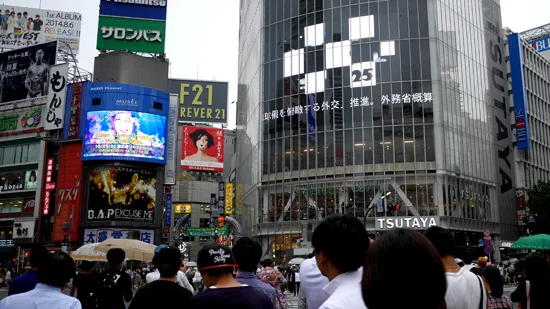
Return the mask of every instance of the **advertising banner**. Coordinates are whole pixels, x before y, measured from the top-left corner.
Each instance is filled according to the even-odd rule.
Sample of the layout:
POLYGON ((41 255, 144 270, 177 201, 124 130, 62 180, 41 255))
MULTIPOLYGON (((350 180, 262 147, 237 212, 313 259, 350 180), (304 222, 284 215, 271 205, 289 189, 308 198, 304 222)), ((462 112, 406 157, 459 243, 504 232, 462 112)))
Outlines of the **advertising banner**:
POLYGON ((113 228, 95 228, 91 229, 85 229, 84 234, 84 244, 102 242, 109 238, 122 239, 137 239, 143 242, 151 244, 155 244, 154 234, 154 230, 142 229, 135 229, 113 228))
POLYGON ((80 36, 82 16, 80 13, 49 10, 24 7, 16 7, 9 5, 0 5, 1 14, 0 37, 0 48, 5 49, 12 49, 30 46, 46 42, 54 41, 58 40, 62 42, 60 48, 77 55, 79 51, 80 36))
POLYGON ((530 147, 529 125, 528 124, 525 86, 523 70, 523 62, 521 42, 518 32, 508 36, 510 59, 510 66, 512 81, 513 100, 516 128, 516 143, 518 149, 529 149, 530 147))
POLYGON ((31 221, 15 221, 13 227, 12 235, 13 239, 33 238, 34 237, 35 229, 35 221, 33 220, 31 221))
POLYGON ((36 202, 35 203, 35 198, 27 198, 23 200, 23 213, 34 213, 36 202))
POLYGON ((216 123, 227 124, 228 90, 228 83, 226 82, 169 79, 169 89, 170 93, 179 95, 178 119, 180 123, 200 122, 205 123, 216 123))
POLYGON ((10 193, 19 191, 32 190, 36 190, 37 186, 37 170, 35 169, 24 171, 16 171, 6 172, 0 173, 0 193, 10 193))
POLYGON ((150 169, 119 166, 105 166, 94 168, 90 170, 90 175, 87 222, 98 221, 127 221, 153 223, 154 221, 156 198, 156 172, 150 169))
POLYGON ((128 111, 89 111, 87 114, 87 131, 84 140, 83 160, 110 160, 115 159, 126 160, 143 161, 157 163, 164 163, 165 159, 165 151, 166 117, 153 114, 128 111))
POLYGON ((4 115, 0 115, 0 137, 22 134, 32 133, 40 131, 43 126, 43 122, 42 118, 43 107, 36 107, 32 108, 25 108, 18 112, 9 113, 4 115))
POLYGON ((167 0, 101 0, 100 5, 100 15, 147 19, 166 20, 167 12, 167 0))
POLYGON ((99 19, 97 39, 97 50, 127 50, 133 52, 138 52, 158 54, 164 54, 165 50, 166 21, 138 19, 122 18, 106 16, 100 16, 99 19))
POLYGON ((218 210, 220 215, 226 214, 225 213, 225 183, 223 182, 219 182, 218 187, 218 210))
POLYGON ((174 185, 176 182, 176 155, 177 133, 177 112, 178 104, 177 99, 179 98, 175 95, 170 95, 170 101, 169 112, 167 124, 167 135, 166 154, 165 177, 165 185, 174 185))
POLYGON ((224 129, 201 127, 187 126, 183 126, 182 145, 182 152, 181 167, 185 170, 197 170, 204 171, 223 172, 224 152, 224 129))
POLYGON ((175 214, 191 214, 192 212, 192 204, 184 203, 174 203, 174 210, 175 214))
POLYGON ((48 95, 48 81, 50 74, 51 66, 55 65, 57 54, 57 42, 50 42, 0 53, 0 70, 3 74, 1 83, 2 89, 0 103, 5 103, 13 101, 42 97, 48 95))
POLYGON ((225 213, 226 215, 230 215, 233 214, 233 184, 231 183, 226 183, 226 192, 225 197, 226 195, 225 204, 225 213))
POLYGON ((82 97, 83 83, 73 83, 71 91, 71 99, 69 113, 69 123, 67 133, 67 138, 65 139, 71 140, 78 139, 79 134, 80 116, 81 105, 82 97))
POLYGON ((48 82, 48 94, 47 105, 48 111, 46 117, 45 130, 51 130, 62 129, 64 125, 65 113, 65 103, 67 95, 67 87, 68 83, 67 78, 68 77, 69 63, 53 66, 50 72, 48 82))

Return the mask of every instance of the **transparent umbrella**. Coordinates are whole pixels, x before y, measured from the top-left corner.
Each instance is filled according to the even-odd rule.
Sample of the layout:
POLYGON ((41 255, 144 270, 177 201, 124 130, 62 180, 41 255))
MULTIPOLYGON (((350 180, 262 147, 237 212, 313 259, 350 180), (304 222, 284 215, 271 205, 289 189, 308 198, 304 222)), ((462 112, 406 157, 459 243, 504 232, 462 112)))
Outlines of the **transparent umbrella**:
POLYGON ((106 258, 106 254, 105 252, 101 252, 96 250, 96 247, 102 243, 91 243, 82 246, 75 250, 70 253, 71 257, 75 260, 101 261, 107 261, 106 258))

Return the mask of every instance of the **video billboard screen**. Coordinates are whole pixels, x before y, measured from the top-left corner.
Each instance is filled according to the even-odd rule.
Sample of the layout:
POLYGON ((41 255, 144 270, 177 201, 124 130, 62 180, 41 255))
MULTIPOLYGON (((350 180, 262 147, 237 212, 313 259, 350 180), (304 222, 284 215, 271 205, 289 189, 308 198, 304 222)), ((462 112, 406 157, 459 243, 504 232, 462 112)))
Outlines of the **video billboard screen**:
POLYGON ((166 118, 165 116, 129 111, 89 111, 87 114, 87 131, 84 139, 83 160, 126 160, 141 161, 157 163, 164 163, 165 159, 165 150, 166 118))
POLYGON ((90 171, 89 178, 89 184, 87 218, 88 222, 99 221, 111 221, 109 220, 153 223, 156 200, 156 172, 150 169, 120 166, 104 166, 94 168, 90 171))
POLYGON ((51 42, 0 53, 0 71, 2 74, 0 81, 2 90, 1 92, 0 103, 5 103, 13 101, 42 97, 48 95, 49 84, 48 83, 51 66, 55 65, 57 54, 57 42, 51 42))
POLYGON ((58 40, 64 43, 59 47, 73 54, 78 54, 79 48, 82 16, 80 13, 49 10, 24 7, 18 7, 10 5, 0 5, 1 14, 0 37, 0 48, 5 49, 12 49, 30 46, 50 41, 54 41, 58 40))
POLYGON ((224 152, 224 129, 201 127, 187 126, 183 126, 182 145, 182 152, 181 167, 185 170, 197 170, 204 171, 223 172, 224 152))

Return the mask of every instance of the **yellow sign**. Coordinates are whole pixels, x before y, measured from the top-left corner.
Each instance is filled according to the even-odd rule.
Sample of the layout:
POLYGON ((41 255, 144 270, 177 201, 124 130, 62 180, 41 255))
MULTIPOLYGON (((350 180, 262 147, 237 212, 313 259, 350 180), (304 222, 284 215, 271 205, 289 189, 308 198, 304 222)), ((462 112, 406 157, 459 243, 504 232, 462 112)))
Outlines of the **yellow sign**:
POLYGON ((233 184, 231 183, 226 183, 225 194, 225 213, 226 215, 230 215, 233 214, 233 184))
POLYGON ((174 210, 175 214, 191 214, 192 212, 192 205, 190 204, 175 203, 174 206, 174 210))

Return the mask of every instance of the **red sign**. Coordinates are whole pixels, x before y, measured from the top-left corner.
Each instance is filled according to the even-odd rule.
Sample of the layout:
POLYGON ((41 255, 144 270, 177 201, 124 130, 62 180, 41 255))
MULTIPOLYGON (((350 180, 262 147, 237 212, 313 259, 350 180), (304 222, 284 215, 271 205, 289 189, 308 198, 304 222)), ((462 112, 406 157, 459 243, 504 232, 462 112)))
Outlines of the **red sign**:
POLYGON ((82 83, 74 83, 72 90, 72 99, 70 111, 70 117, 68 135, 68 139, 71 140, 78 139, 80 114, 80 110, 82 95, 82 83))
POLYGON ((46 183, 45 188, 45 190, 50 191, 55 190, 56 185, 53 181, 52 183, 46 183))
POLYGON ((24 199, 23 204, 23 212, 26 213, 34 213, 35 205, 35 199, 33 198, 27 198, 29 199, 24 199))
POLYGON ((44 195, 44 199, 43 214, 44 216, 48 216, 49 214, 49 208, 51 194, 49 193, 52 191, 45 191, 44 195))
POLYGON ((223 172, 224 152, 224 129, 202 127, 188 126, 183 126, 181 167, 185 170, 193 170, 206 171, 223 172))

